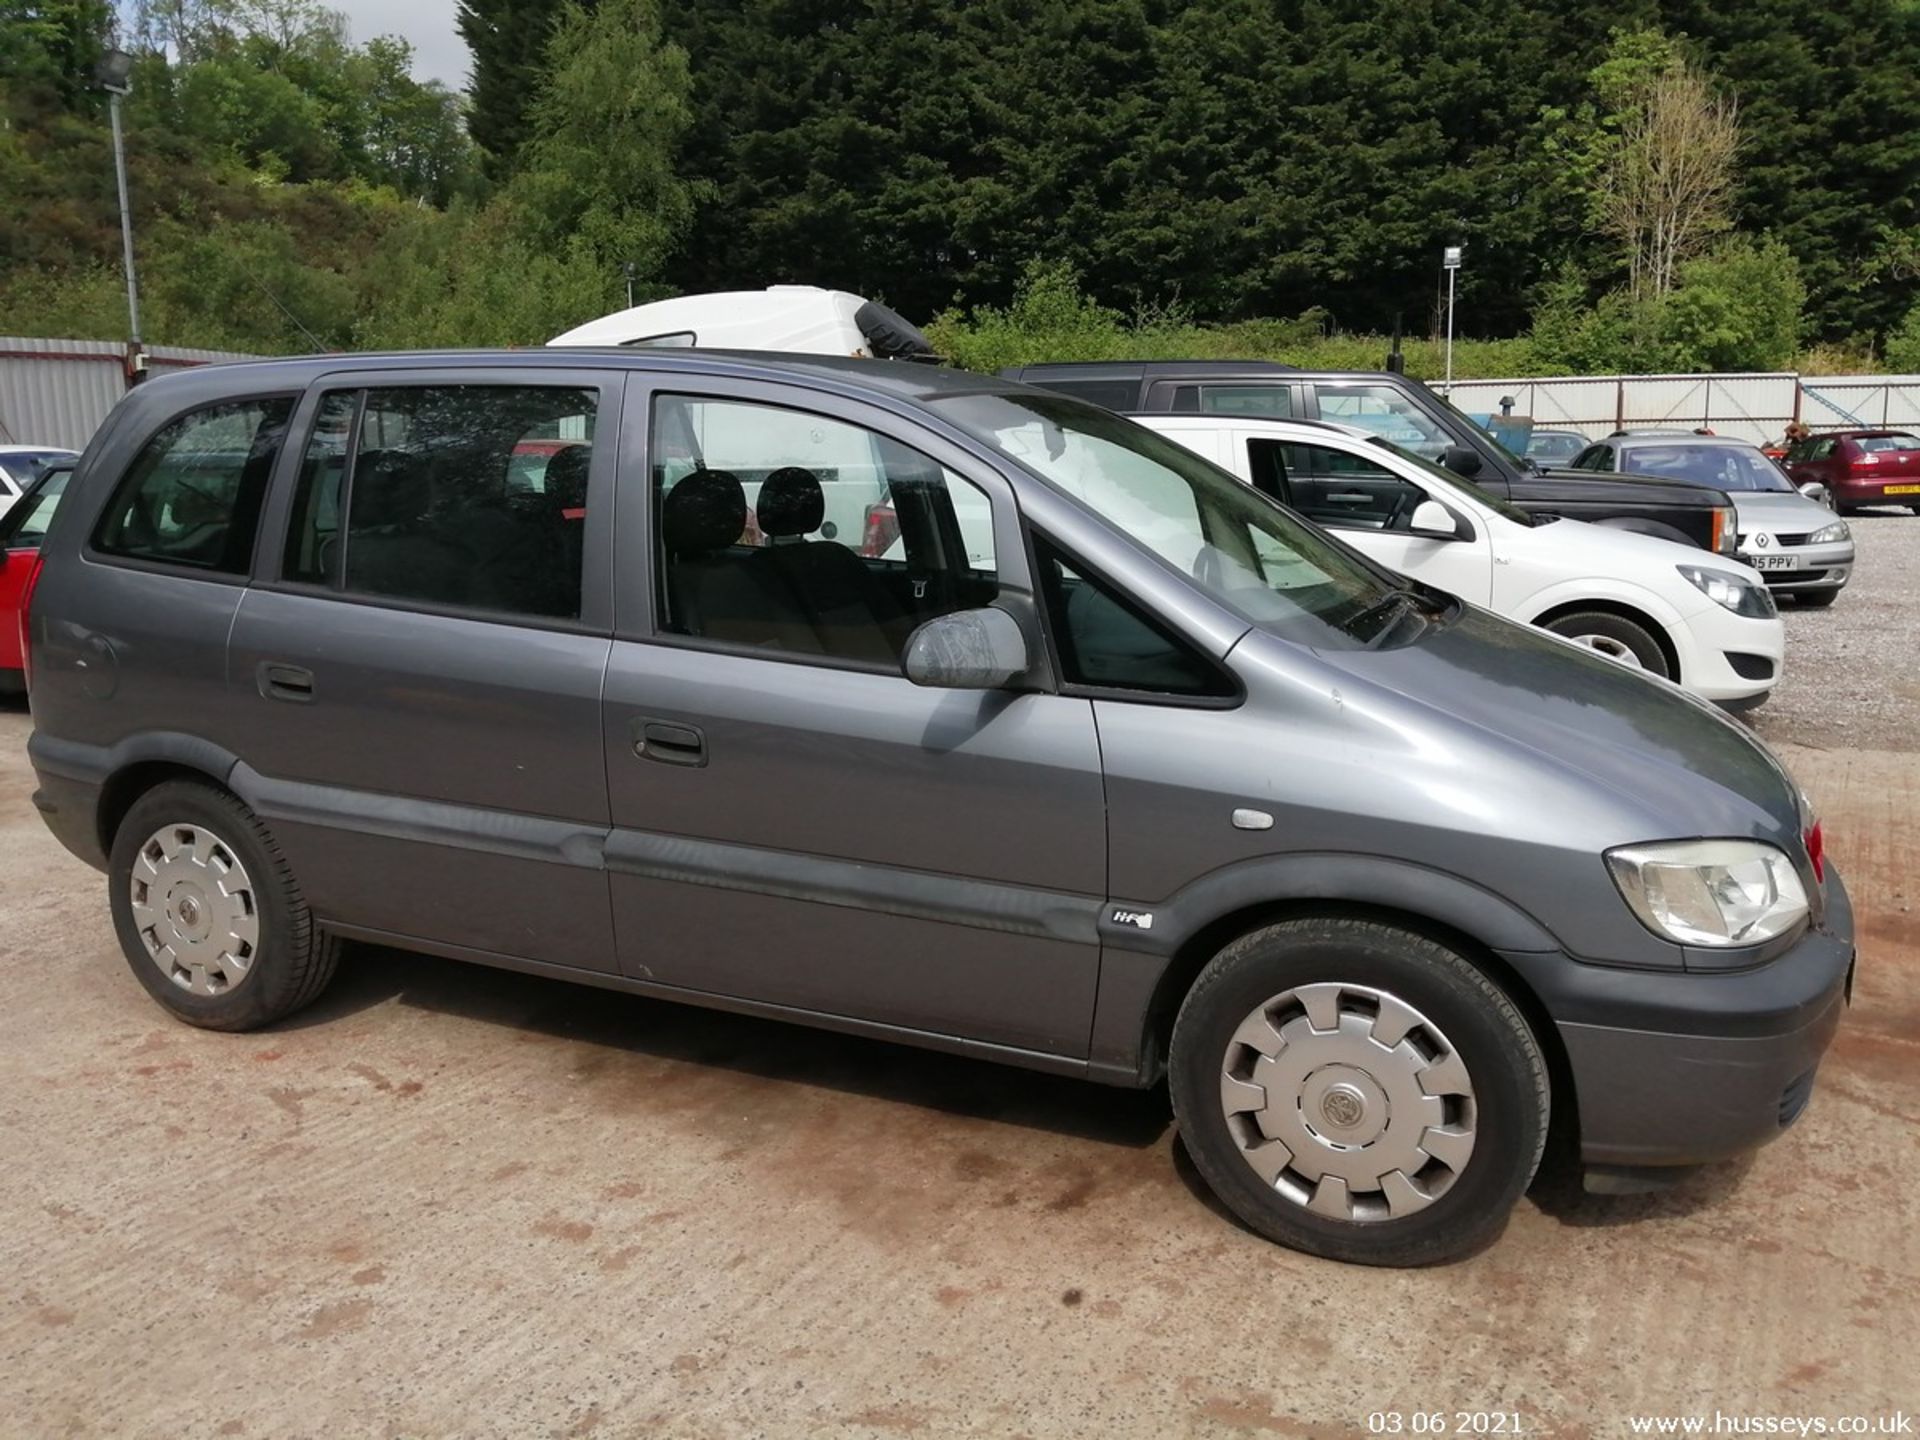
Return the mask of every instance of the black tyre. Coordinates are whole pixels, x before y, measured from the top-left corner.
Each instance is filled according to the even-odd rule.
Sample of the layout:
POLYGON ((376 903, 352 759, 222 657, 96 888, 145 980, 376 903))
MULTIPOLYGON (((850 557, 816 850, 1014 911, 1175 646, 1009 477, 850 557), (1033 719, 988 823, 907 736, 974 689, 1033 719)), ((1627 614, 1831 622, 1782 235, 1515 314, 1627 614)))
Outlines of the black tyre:
POLYGON ((1663 650, 1653 632, 1641 624, 1611 612, 1573 612, 1556 618, 1544 626, 1548 630, 1594 650, 1620 663, 1669 679, 1675 678, 1663 650))
POLYGON ((117 933, 131 969, 150 994, 176 1017, 203 1028, 236 1031, 260 1027, 296 1011, 320 995, 336 969, 340 942, 318 931, 283 856, 264 825, 235 797, 208 784, 170 780, 145 793, 130 808, 116 832, 109 863, 110 900, 117 933))
POLYGON ((1532 1029, 1508 996, 1465 958, 1432 940, 1390 926, 1353 919, 1317 918, 1284 922, 1248 934, 1221 951, 1197 978, 1177 1017, 1169 1062, 1171 1098, 1182 1138, 1203 1178, 1234 1215, 1271 1240, 1326 1258, 1365 1264, 1411 1266, 1444 1262, 1475 1252, 1497 1235, 1540 1164, 1551 1106, 1547 1066, 1532 1029))
POLYGON ((1833 604, 1841 592, 1840 586, 1829 589, 1797 592, 1794 597, 1800 606, 1812 608, 1826 608, 1833 604))

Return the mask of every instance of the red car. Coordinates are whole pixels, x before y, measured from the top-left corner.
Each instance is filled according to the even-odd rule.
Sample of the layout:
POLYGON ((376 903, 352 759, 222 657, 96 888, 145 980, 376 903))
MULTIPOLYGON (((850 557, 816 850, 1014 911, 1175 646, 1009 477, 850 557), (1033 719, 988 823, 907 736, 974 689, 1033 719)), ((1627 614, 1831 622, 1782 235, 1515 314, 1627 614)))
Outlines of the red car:
POLYGON ((1920 436, 1891 429, 1832 431, 1796 442, 1782 462, 1796 484, 1817 483, 1826 487, 1838 512, 1845 515, 1864 505, 1900 505, 1920 515, 1920 436))
POLYGON ((71 460, 50 468, 4 515, 0 515, 0 694, 19 694, 25 687, 22 601, 37 564, 39 547, 72 472, 71 460))

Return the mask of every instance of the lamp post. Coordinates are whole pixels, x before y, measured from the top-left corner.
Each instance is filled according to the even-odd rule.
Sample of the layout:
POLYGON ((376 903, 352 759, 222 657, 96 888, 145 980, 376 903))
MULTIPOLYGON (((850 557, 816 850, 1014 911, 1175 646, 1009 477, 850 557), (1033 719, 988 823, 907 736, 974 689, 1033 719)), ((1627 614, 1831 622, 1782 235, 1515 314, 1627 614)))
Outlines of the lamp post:
POLYGON ((95 69, 95 82, 110 95, 110 112, 123 248, 123 260, 130 325, 130 374, 137 375, 144 370, 138 294, 134 258, 128 184, 121 116, 121 101, 130 91, 133 56, 117 48, 109 48, 102 53, 95 69))
POLYGON ((1443 268, 1447 277, 1445 385, 1444 393, 1450 400, 1453 363, 1453 342, 1456 276, 1461 264, 1464 245, 1444 247, 1443 254, 1443 268))

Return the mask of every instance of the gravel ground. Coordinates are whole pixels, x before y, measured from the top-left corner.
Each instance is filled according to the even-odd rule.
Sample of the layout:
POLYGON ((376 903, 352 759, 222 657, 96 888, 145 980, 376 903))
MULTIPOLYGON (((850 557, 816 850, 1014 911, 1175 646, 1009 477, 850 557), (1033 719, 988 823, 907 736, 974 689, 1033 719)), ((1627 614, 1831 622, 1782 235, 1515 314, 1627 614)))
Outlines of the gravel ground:
POLYGON ((1746 718, 1755 731, 1771 744, 1790 743, 1819 748, 1920 749, 1920 517, 1888 511, 1869 511, 1849 518, 1858 552, 1854 577, 1833 606, 1820 611, 1789 601, 1781 605, 1788 641, 1784 675, 1766 704, 1746 718))

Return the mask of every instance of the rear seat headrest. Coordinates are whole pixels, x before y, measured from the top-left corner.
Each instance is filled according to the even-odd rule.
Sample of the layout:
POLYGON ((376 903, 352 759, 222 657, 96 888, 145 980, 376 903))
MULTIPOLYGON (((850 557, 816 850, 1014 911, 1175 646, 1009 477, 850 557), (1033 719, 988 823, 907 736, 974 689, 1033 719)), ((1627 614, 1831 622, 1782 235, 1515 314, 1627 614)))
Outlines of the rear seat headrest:
POLYGON ((820 529, 824 519, 824 496, 821 481, 815 473, 803 467, 789 466, 772 471, 762 484, 756 504, 756 516, 761 532, 771 539, 802 536, 820 529))
POLYGON ((667 492, 662 507, 662 528, 666 549, 677 555, 711 553, 735 544, 745 529, 747 509, 743 486, 733 473, 719 470, 698 470, 682 478, 667 492))

